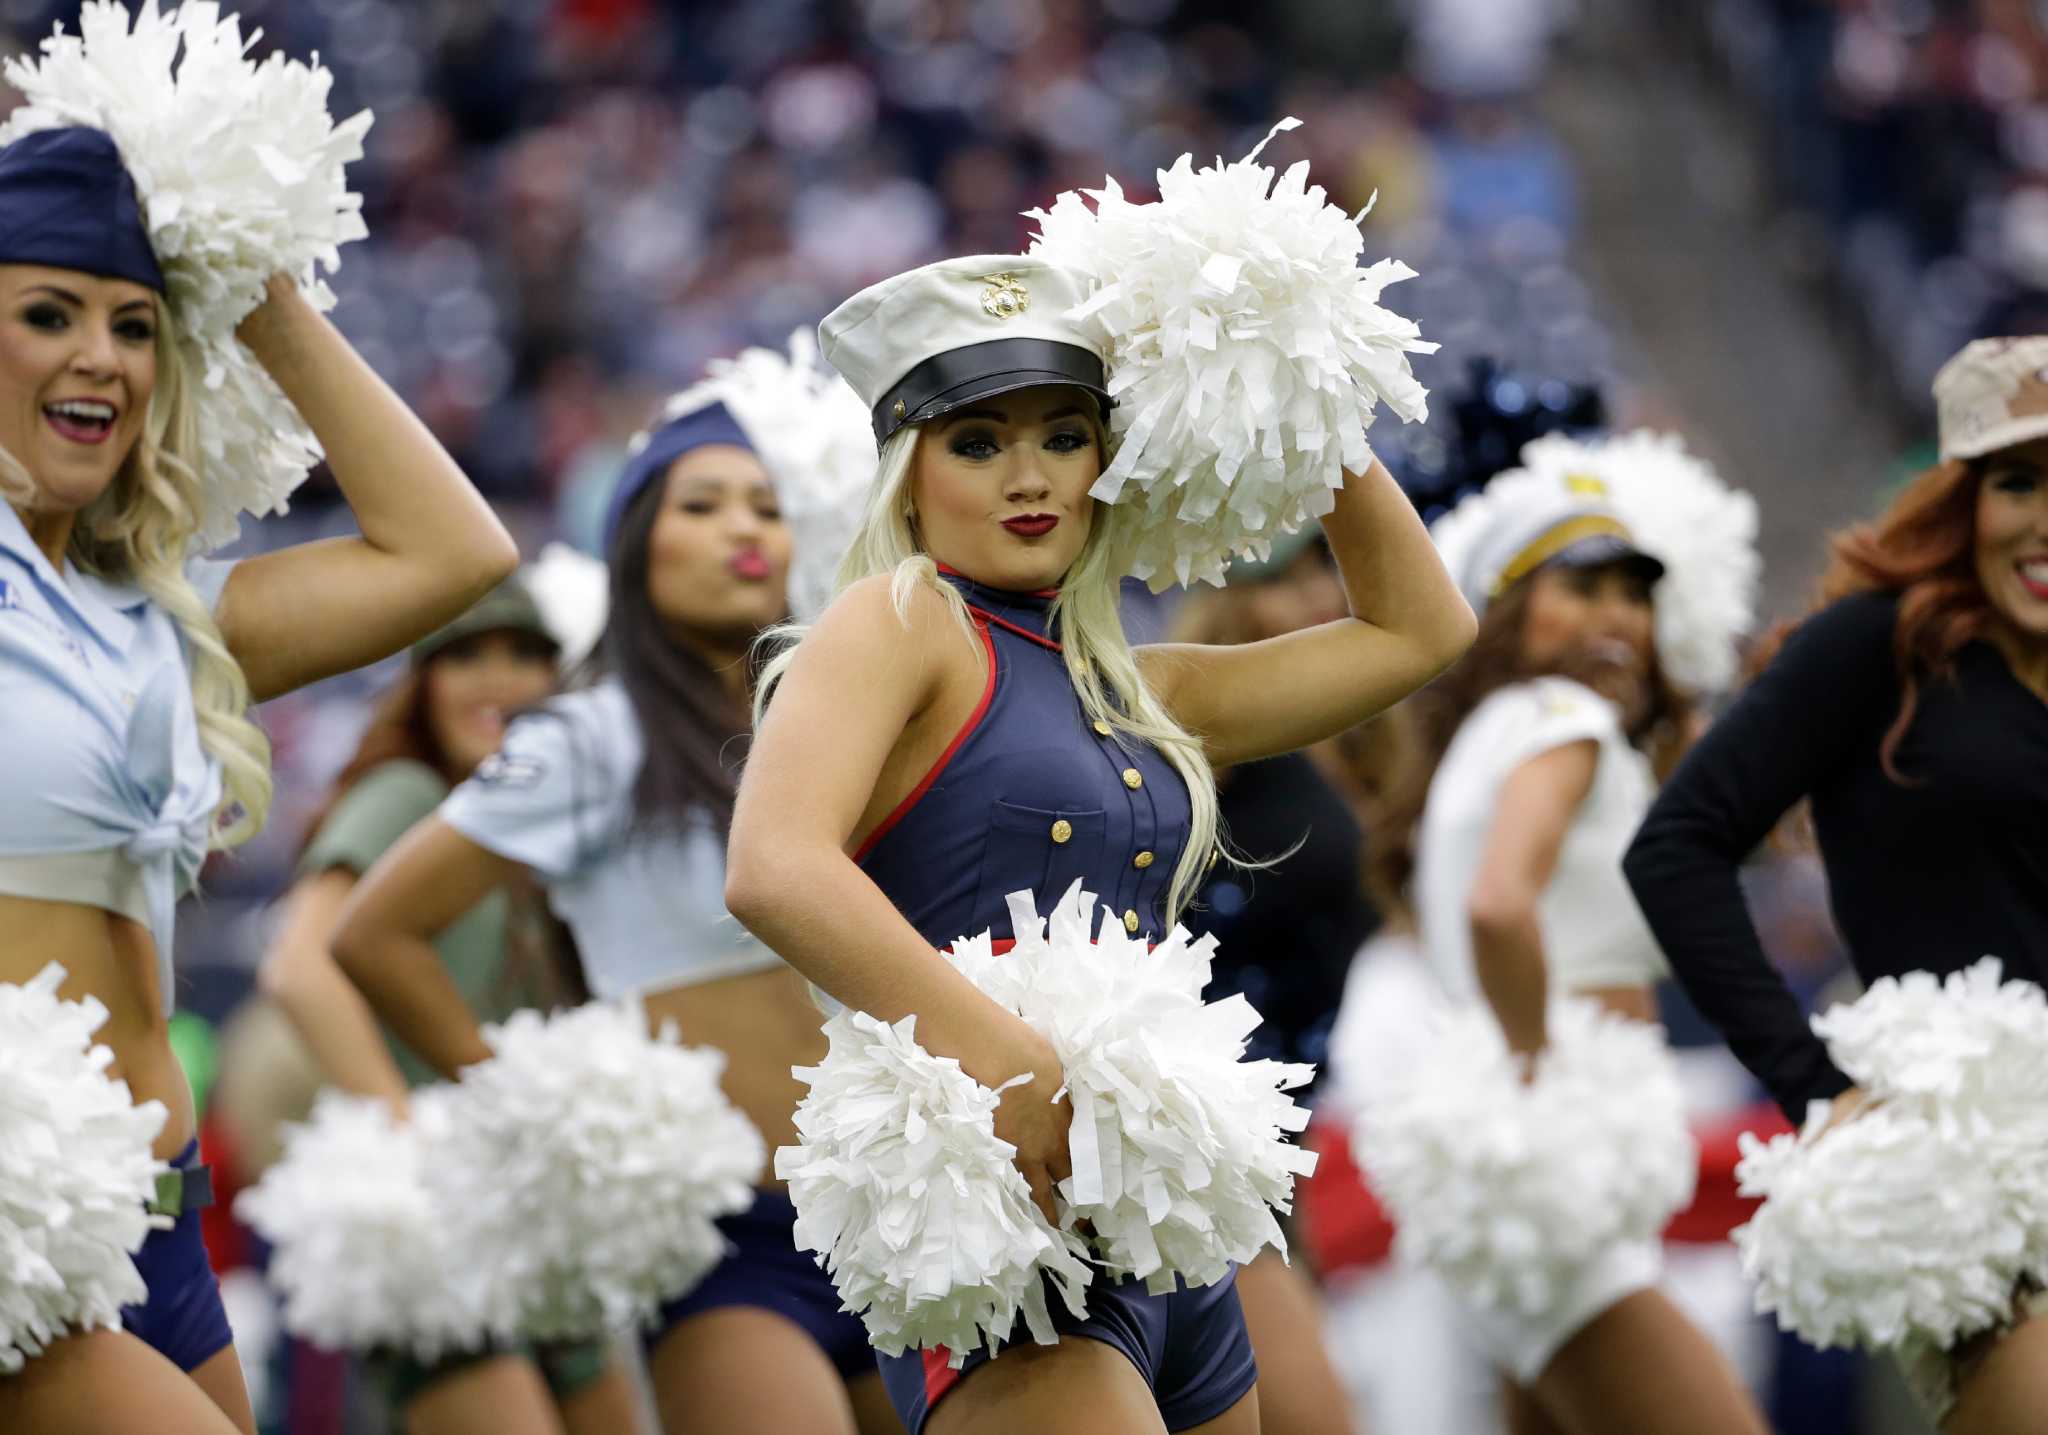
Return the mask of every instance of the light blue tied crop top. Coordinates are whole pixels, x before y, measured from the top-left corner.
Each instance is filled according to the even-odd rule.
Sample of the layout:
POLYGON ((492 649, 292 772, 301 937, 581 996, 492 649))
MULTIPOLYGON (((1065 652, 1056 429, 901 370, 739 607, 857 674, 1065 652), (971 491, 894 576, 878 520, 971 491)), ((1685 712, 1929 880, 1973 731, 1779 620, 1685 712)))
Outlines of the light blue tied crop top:
MULTIPOLYGON (((87 902, 145 920, 156 949, 160 994, 166 1015, 173 1006, 174 904, 197 881, 223 791, 220 765, 200 746, 185 645, 175 621, 132 584, 93 577, 67 563, 61 575, 36 546, 12 506, 0 502, 0 891, 26 897, 87 902), (141 913, 115 894, 139 890, 141 913)), ((233 563, 193 558, 184 570, 207 606, 217 606, 233 563)))
POLYGON ((547 889, 550 906, 572 931, 592 995, 607 999, 689 985, 776 966, 780 959, 726 912, 724 843, 708 818, 697 814, 678 830, 633 830, 633 791, 644 756, 641 728, 625 691, 613 682, 560 696, 512 722, 500 750, 444 801, 440 819, 482 847, 528 866, 547 889))

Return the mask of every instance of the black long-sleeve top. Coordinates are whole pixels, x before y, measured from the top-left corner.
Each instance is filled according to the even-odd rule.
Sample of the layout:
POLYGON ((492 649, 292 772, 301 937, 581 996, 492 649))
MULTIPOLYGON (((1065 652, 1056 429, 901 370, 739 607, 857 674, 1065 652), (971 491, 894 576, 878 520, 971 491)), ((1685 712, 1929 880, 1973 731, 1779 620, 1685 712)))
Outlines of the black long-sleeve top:
POLYGON ((1902 698, 1892 653, 1897 595, 1873 592, 1843 599, 1802 623, 1773 662, 1690 753, 1657 799, 1624 860, 1624 872, 1681 985, 1790 1117, 1801 1120, 1809 1101, 1831 1097, 1852 1083, 1835 1067, 1762 947, 1737 883, 1737 867, 1799 798, 1810 797, 1834 918, 1863 981, 1917 970, 1947 975, 1989 954, 2003 959, 2006 975, 2048 985, 2048 703, 2017 680, 1996 647, 1976 642, 1957 653, 1954 679, 1921 677, 1918 712, 1899 746, 1896 764, 1909 785, 1897 783, 1881 767, 1880 747, 1902 698))
POLYGON ((1248 1056, 1325 1065, 1327 1037, 1342 995, 1351 959, 1379 923, 1361 882, 1362 831, 1349 806, 1305 754, 1294 753, 1236 766, 1219 785, 1220 814, 1234 845, 1256 859, 1282 858, 1275 867, 1250 872, 1220 865, 1200 894, 1187 925, 1216 935, 1219 945, 1205 999, 1215 1001, 1241 991, 1263 1019, 1251 1036, 1248 1056))

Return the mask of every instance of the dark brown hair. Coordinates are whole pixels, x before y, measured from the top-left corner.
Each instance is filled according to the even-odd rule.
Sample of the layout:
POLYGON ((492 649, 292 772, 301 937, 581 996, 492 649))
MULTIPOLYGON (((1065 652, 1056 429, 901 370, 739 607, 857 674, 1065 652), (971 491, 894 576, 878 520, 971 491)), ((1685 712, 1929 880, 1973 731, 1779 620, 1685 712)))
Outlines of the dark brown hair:
MULTIPOLYGON (((1412 735, 1407 759, 1386 790, 1379 818, 1368 834, 1367 886, 1374 901, 1387 911, 1408 910, 1417 834, 1432 779, 1458 729, 1483 701, 1501 687, 1558 671, 1528 664, 1521 652, 1532 578, 1524 578, 1488 605, 1480 620, 1475 641, 1462 660, 1403 704, 1412 735)), ((1653 646, 1649 663, 1650 709, 1629 739, 1647 754, 1661 779, 1675 766, 1692 730, 1692 702, 1669 682, 1653 646)))
POLYGON ((609 555, 609 618, 597 659, 582 678, 612 675, 623 688, 642 729, 644 759, 634 787, 634 825, 639 828, 679 826, 694 809, 705 811, 722 837, 729 832, 736 795, 740 751, 750 730, 749 712, 733 698, 704 654, 673 636, 655 609, 648 590, 650 537, 662 506, 665 485, 654 481, 632 500, 623 516, 609 555))

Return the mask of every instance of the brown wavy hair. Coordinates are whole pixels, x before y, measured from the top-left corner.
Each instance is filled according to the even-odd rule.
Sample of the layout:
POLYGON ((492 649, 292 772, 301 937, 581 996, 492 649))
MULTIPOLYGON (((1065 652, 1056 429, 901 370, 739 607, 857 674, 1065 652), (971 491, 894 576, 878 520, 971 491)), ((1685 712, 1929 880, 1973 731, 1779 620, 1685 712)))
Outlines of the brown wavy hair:
MULTIPOLYGON (((379 696, 357 747, 304 829, 297 856, 302 857, 342 799, 371 772, 393 761, 409 760, 428 766, 452 787, 464 779, 435 736, 429 716, 427 672, 440 653, 423 661, 410 661, 403 675, 379 696)), ((507 952, 502 977, 506 991, 537 991, 549 1005, 575 1005, 589 998, 570 936, 548 908, 534 882, 522 875, 508 883, 507 952)))
MULTIPOLYGON (((1431 782, 1458 729, 1486 698, 1502 687, 1560 671, 1526 663, 1521 650, 1532 581, 1524 577, 1486 607, 1471 648, 1456 665, 1404 703, 1410 745, 1401 769, 1385 792, 1382 809, 1368 836, 1367 883, 1370 896, 1386 912, 1409 910, 1419 826, 1431 782)), ((1649 665, 1650 706, 1641 723, 1627 736, 1648 755, 1660 779, 1674 768, 1693 732, 1693 704, 1671 684, 1653 647, 1649 665)))
POLYGON ((1953 679, 1957 652, 1970 643, 1989 636, 1994 615, 1975 568, 1976 510, 1987 466, 1984 460, 1944 462, 1922 473, 1903 490, 1875 522, 1856 525, 1829 538, 1830 564, 1820 581, 1819 595, 1822 606, 1861 592, 1884 591, 1900 595, 1892 647, 1902 693, 1900 707, 1880 746, 1881 765, 1889 778, 1904 786, 1908 781, 1897 767, 1897 751, 1917 712, 1923 677, 1953 679))

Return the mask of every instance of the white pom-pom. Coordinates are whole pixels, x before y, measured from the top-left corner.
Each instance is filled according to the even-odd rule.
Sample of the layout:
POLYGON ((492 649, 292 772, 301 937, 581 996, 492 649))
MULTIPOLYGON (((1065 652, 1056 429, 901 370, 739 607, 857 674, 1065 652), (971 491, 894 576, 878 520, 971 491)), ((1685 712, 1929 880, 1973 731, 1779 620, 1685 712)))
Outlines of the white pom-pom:
POLYGON ((1679 435, 1640 430, 1588 442, 1558 433, 1525 445, 1521 458, 1524 469, 1557 482, 1569 475, 1590 475, 1602 480, 1615 511, 1643 550, 1664 562, 1668 571, 1655 587, 1657 652, 1668 677, 1695 695, 1729 688, 1738 676, 1738 642, 1754 628, 1761 570, 1757 504, 1749 494, 1729 487, 1705 461, 1689 453, 1679 435))
POLYGON ((2048 995, 2030 981, 2002 981, 2002 963, 1987 956, 1965 970, 1940 979, 1925 971, 1878 979, 1857 1001, 1836 1005, 1812 1019, 1815 1032, 1824 1039, 1837 1066, 1865 1089, 1884 1094, 2013 1105, 2014 1118, 2031 1109, 2048 1118, 2048 995))
POLYGON ((663 422, 716 402, 724 405, 751 440, 774 485, 782 515, 791 532, 793 556, 788 580, 790 609, 797 622, 813 622, 836 593, 838 569, 858 526, 877 468, 877 453, 869 413, 852 388, 821 358, 813 329, 801 328, 792 333, 786 353, 756 346, 707 365, 707 378, 672 397, 663 407, 663 422))
POLYGON ((1116 455, 1092 491, 1101 500, 1135 505, 1132 572, 1158 589, 1198 579, 1221 584, 1227 559, 1242 552, 1266 558, 1271 539, 1330 511, 1346 470, 1362 472, 1371 460, 1365 433, 1380 402, 1409 422, 1426 417, 1426 393, 1410 372, 1408 354, 1435 352, 1415 326, 1378 303, 1383 288, 1414 273, 1392 259, 1362 268, 1359 220, 1328 204, 1321 186, 1309 186, 1305 161, 1278 175, 1256 161, 1267 140, 1299 123, 1289 118, 1242 160, 1197 171, 1186 154, 1159 176, 1160 200, 1133 205, 1112 178, 1101 191, 1062 194, 1048 210, 1030 212, 1041 228, 1030 253, 1086 277, 1093 292, 1074 314, 1108 357, 1116 455))
POLYGON ((429 1364, 449 1351, 476 1347, 483 1339, 481 1313, 464 1307, 464 1293, 448 1261, 454 1216, 436 1205, 422 1177, 423 1162, 447 1131, 446 1090, 431 1087, 413 1094, 410 1123, 399 1123, 383 1101, 329 1090, 320 1096, 307 1123, 287 1128, 283 1157, 236 1200, 235 1213, 273 1245, 268 1279, 284 1296, 287 1329, 330 1350, 404 1351, 429 1364))
POLYGON ((561 666, 572 667, 593 651, 607 626, 609 602, 609 570, 606 563, 558 540, 545 545, 538 559, 521 575, 548 628, 561 647, 561 666))
POLYGON ((214 548, 236 537, 240 513, 278 513, 322 452, 310 429, 233 331, 262 302, 270 275, 288 273, 317 308, 330 309, 335 299, 318 272, 338 268, 340 245, 365 236, 360 197, 348 191, 344 167, 362 156, 369 112, 334 125, 327 108, 332 76, 323 68, 273 55, 258 65, 246 56, 258 35, 242 36, 239 20, 206 0, 192 0, 165 14, 149 0, 133 16, 116 0, 89 0, 81 12, 77 37, 59 31, 42 43, 42 59, 9 59, 4 75, 26 101, 0 127, 0 145, 40 130, 79 124, 110 133, 137 188, 192 377, 204 496, 196 543, 214 548))
POLYGON ((1074 1113, 1070 1139, 1071 1177, 1060 1183, 1064 1220, 1090 1229, 1092 1249, 1110 1276, 1141 1278, 1154 1293, 1173 1290, 1177 1277, 1193 1286, 1214 1284, 1269 1245, 1285 1253, 1286 1242, 1273 1211, 1291 1209, 1294 1177, 1312 1173, 1316 1157, 1284 1138, 1305 1128, 1308 1113, 1284 1093, 1312 1078, 1310 1066, 1241 1059, 1259 1016, 1240 994, 1212 1005, 1203 1002, 1215 940, 1193 940, 1178 926, 1154 948, 1106 910, 1092 941, 1089 923, 1097 901, 1075 882, 1042 920, 1028 891, 1008 898, 1017 944, 997 957, 987 935, 954 943, 951 959, 983 989, 1047 1038, 1060 1059, 1074 1113))
POLYGON ((1178 928, 1154 950, 1106 912, 1099 940, 1090 940, 1089 921, 1097 900, 1075 883, 1042 921, 1028 891, 1009 897, 1017 945, 997 956, 988 934, 957 941, 947 955, 971 980, 1047 1038, 1063 1065, 1066 1098, 1073 1102, 1069 1177, 1058 1186, 1062 1230, 1047 1225, 992 1123, 1000 1095, 917 1046, 910 1018, 892 1027, 860 1013, 841 1012, 826 1023, 832 1051, 818 1068, 798 1073, 812 1087, 796 1118, 803 1145, 777 1153, 798 1211, 800 1244, 821 1252, 847 1307, 860 1310, 878 1349, 949 1347, 955 1362, 984 1343, 994 1350, 1022 1313, 1035 1340, 1051 1342, 1044 1283, 1049 1278, 1072 1312, 1084 1315, 1088 1254, 1114 1279, 1140 1278, 1154 1291, 1218 1282, 1265 1246, 1286 1247, 1273 1211, 1290 1209, 1294 1176, 1310 1174, 1316 1157, 1283 1139, 1306 1125, 1307 1113, 1283 1093, 1309 1080, 1310 1067, 1241 1059, 1258 1016, 1242 998, 1203 1005, 1213 940, 1192 941, 1178 928))
POLYGON ((2012 1193, 1997 1165, 1983 1161, 1968 1136, 1919 1110, 1878 1107, 1820 1137, 1830 1109, 1817 1102, 1801 1132, 1760 1143, 1745 1135, 1738 1177, 1744 1194, 1766 1198, 1752 1219, 1733 1233, 1761 1312, 1775 1313, 1780 1325, 1816 1346, 1863 1344, 1882 1350, 1922 1336, 1941 1348, 2009 1317, 2016 1283, 2030 1269, 2039 1270, 2044 1192, 2012 1193))
POLYGON ((825 1023, 829 1052, 819 1067, 796 1070, 809 1089, 794 1117, 800 1144, 777 1151, 776 1173, 789 1182, 799 1248, 819 1252, 845 1308, 861 1315, 875 1349, 891 1355, 910 1349, 946 1348, 955 1367, 976 1349, 998 1350, 1021 1316, 1036 1342, 1056 1340, 1046 1300, 1049 1281, 1077 1317, 1086 1311, 1082 1293, 1092 1277, 1078 1236, 1053 1229, 1036 1206, 1013 1160, 1015 1149, 994 1135, 993 1120, 1000 1093, 981 1086, 951 1059, 933 1057, 915 1042, 913 1016, 891 1026, 861 1012, 841 1011, 825 1023))
POLYGON ((638 1001, 589 1005, 550 1016, 524 1010, 484 1032, 495 1056, 467 1069, 451 1095, 447 1125, 424 1176, 434 1197, 461 1213, 452 1262, 494 1331, 505 1338, 580 1339, 653 1318, 661 1304, 688 1292, 727 1252, 714 1220, 749 1207, 766 1155, 761 1136, 721 1091, 722 1052, 681 1046, 672 1027, 651 1036, 638 1001))
POLYGON ((67 1332, 119 1327, 121 1306, 142 1302, 148 1293, 132 1259, 151 1227, 169 1224, 145 1211, 163 1166, 150 1149, 167 1115, 158 1101, 135 1105, 125 1083, 106 1076, 113 1054, 91 1040, 108 1013, 95 999, 73 1002, 58 997, 65 970, 53 963, 24 985, 0 984, 0 1374, 12 1374, 67 1332))
POLYGON ((1800 1135, 1747 1143, 1738 1175, 1745 1193, 1766 1198, 1751 1223, 1734 1232, 1763 1310, 1776 1312, 1780 1324, 1818 1346, 1861 1343, 1879 1349, 1926 1341, 1938 1348, 2007 1320, 2021 1278, 2048 1279, 2048 999, 2030 982, 2001 982, 1999 962, 1989 957, 1940 981, 1928 972, 1881 978, 1862 997, 1813 1019, 1838 1066, 1881 1103, 1821 1136, 1832 1108, 1816 1102, 1800 1135))
POLYGON ((1564 1000, 1550 1009, 1548 1045, 1527 1082, 1490 1012, 1474 1007, 1442 1015, 1428 1050, 1364 1098, 1356 1145, 1361 1161, 1396 1222, 1402 1257, 1429 1265, 1478 1306, 1529 1316, 1543 1315, 1565 1296, 1584 1264, 1620 1242, 1655 1236, 1692 1197, 1698 1164, 1677 1072, 1658 1028, 1618 1017, 1581 1000, 1564 1000))

